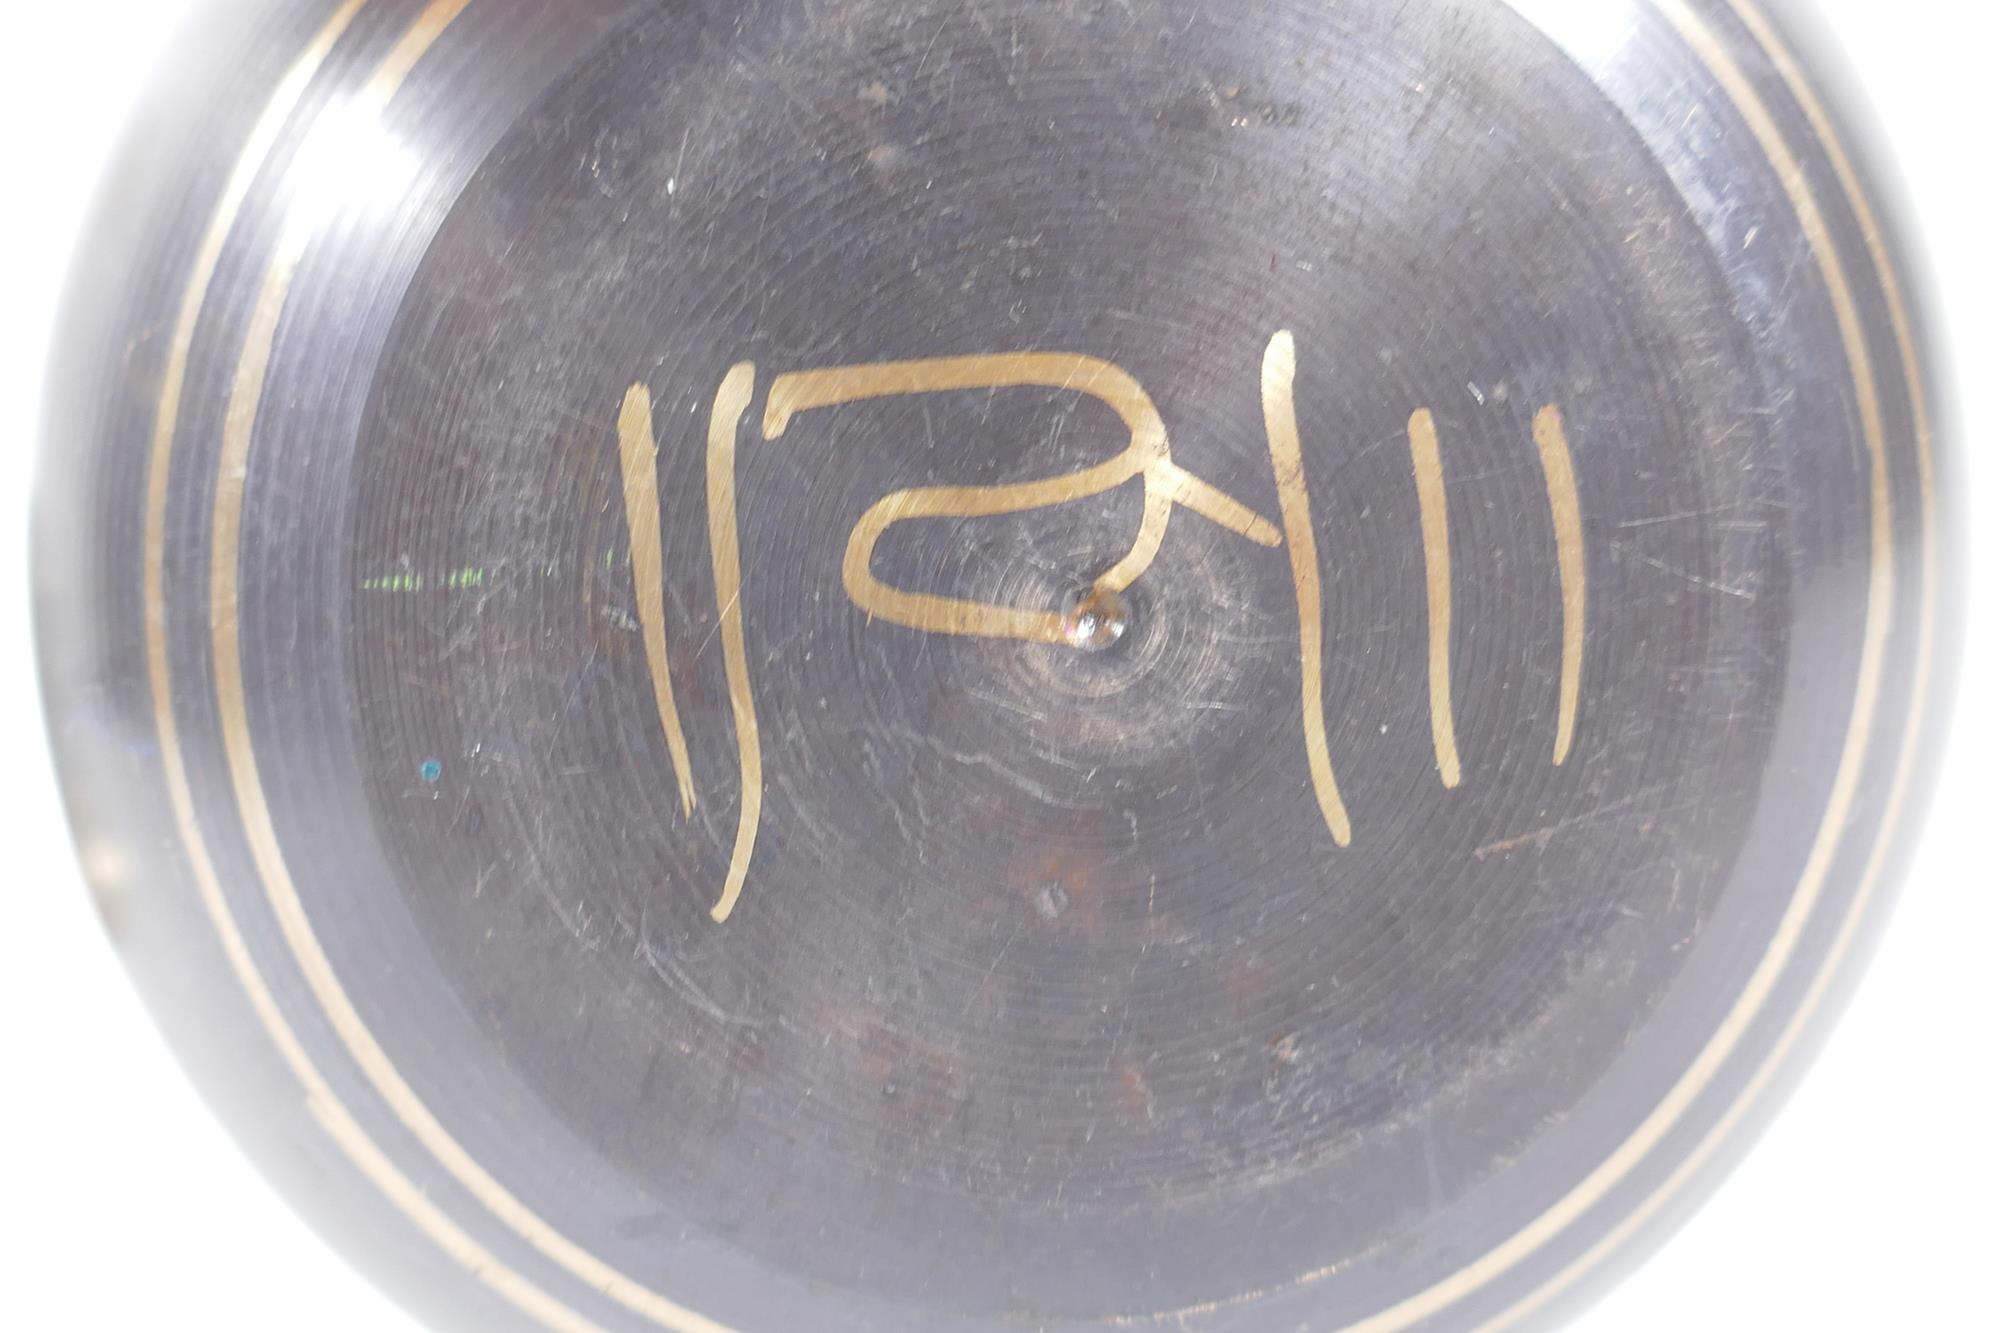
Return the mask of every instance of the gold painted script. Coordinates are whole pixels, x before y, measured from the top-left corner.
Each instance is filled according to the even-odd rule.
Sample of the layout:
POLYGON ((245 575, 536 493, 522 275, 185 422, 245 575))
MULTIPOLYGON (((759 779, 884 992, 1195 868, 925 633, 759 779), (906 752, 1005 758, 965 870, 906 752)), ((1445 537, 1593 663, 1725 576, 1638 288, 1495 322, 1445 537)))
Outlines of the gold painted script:
MULTIPOLYGON (((1115 599, 1151 569, 1176 509, 1185 509, 1266 549, 1286 548, 1298 611, 1302 727, 1308 772, 1329 832, 1338 846, 1349 846, 1354 833, 1335 773, 1324 712, 1323 592, 1295 398, 1297 351, 1292 333, 1280 331, 1267 347, 1262 370, 1263 407, 1279 502, 1279 526, 1176 464, 1166 425, 1145 389, 1121 367, 1084 355, 1036 352, 915 360, 792 372, 772 381, 760 426, 764 441, 779 440, 797 415, 875 399, 1014 388, 1050 389, 1094 398, 1114 411, 1129 432, 1127 448, 1106 462, 1046 480, 1006 485, 911 488, 875 502, 852 528, 841 568, 846 595, 867 616, 922 632, 1059 645, 1073 643, 1061 612, 957 599, 885 583, 874 574, 874 553, 890 527, 915 520, 1015 515, 1084 500, 1139 479, 1145 491, 1139 530, 1122 558, 1092 582, 1092 596, 1115 599)), ((738 442, 756 394, 757 367, 744 362, 726 374, 710 414, 707 451, 708 524, 722 648, 738 751, 741 796, 735 846, 712 918, 725 923, 741 901, 761 823, 764 785, 762 751, 744 632, 736 486, 738 442)), ((621 465, 641 630, 657 707, 673 764, 684 814, 698 801, 689 753, 671 682, 652 398, 644 384, 626 393, 618 420, 621 465)), ((1407 429, 1422 524, 1429 623, 1430 708, 1438 773, 1448 789, 1463 781, 1451 694, 1452 572, 1442 452, 1431 412, 1419 409, 1407 429)), ((1546 481, 1559 561, 1564 617, 1561 696, 1553 762, 1562 766, 1572 752, 1580 694, 1587 595, 1581 522, 1573 464, 1560 410, 1550 404, 1535 417, 1534 435, 1546 481)))

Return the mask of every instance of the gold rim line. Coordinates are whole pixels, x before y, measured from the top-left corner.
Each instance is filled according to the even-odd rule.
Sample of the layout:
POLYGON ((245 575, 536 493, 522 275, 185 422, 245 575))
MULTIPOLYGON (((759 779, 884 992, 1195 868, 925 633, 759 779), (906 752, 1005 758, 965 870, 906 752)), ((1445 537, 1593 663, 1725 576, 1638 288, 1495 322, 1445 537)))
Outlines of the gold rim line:
POLYGON ((1287 330, 1275 335, 1267 349, 1262 370, 1262 397, 1287 549, 1291 562, 1300 628, 1302 716, 1309 768, 1322 813, 1337 846, 1351 846, 1353 828, 1332 767, 1323 696, 1323 592, 1309 495, 1305 482, 1295 399, 1297 355, 1294 335, 1287 330))
POLYGON ((1572 753, 1579 709, 1588 609, 1587 563, 1579 495, 1571 450, 1560 407, 1551 403, 1536 414, 1534 432, 1547 487, 1557 547, 1564 620, 1558 732, 1554 752, 1554 764, 1563 767, 1572 753))
POLYGON ((1457 788, 1463 780, 1453 710, 1451 674, 1453 607, 1448 505, 1435 420, 1429 409, 1420 409, 1409 418, 1407 430, 1420 506, 1420 518, 1425 562, 1429 636, 1428 659, 1429 695, 1435 757, 1441 781, 1448 790, 1457 788))
MULTIPOLYGON (((166 765, 171 805, 184 832, 194 828, 191 799, 180 760, 178 728, 173 714, 164 589, 164 554, 170 467, 194 336, 225 245, 251 188, 314 77, 368 0, 344 0, 286 72, 250 134, 206 226, 178 312, 155 413, 149 452, 143 535, 142 601, 145 607, 148 676, 163 754, 174 758, 166 765)), ((195 859, 207 863, 205 847, 195 859)))
MULTIPOLYGON (((239 362, 227 414, 215 501, 210 604, 218 701, 223 738, 242 824, 270 905, 311 992, 350 1055, 393 1113, 455 1180, 515 1234, 548 1259, 611 1300, 680 1333, 728 1333, 720 1326, 623 1276, 544 1221, 483 1168, 448 1131, 396 1069, 353 1004, 317 938, 289 870, 261 780, 244 687, 239 618, 240 529, 248 461, 279 322, 311 235, 302 229, 290 234, 268 271, 239 362)), ((377 70, 357 102, 367 112, 383 110, 420 59, 471 1, 434 0, 377 70)), ((555 1299, 542 1292, 540 1307, 555 1306, 555 1299)), ((483 1265, 471 1271, 484 1282, 489 1276, 483 1265)))
MULTIPOLYGON (((1856 701, 1831 799, 1794 898, 1766 955, 1710 1044, 1634 1135, 1560 1201, 1503 1244, 1435 1285, 1337 1333, 1393 1333, 1437 1314, 1501 1276, 1583 1215, 1655 1148, 1718 1073, 1776 985, 1822 892, 1854 801, 1880 694, 1893 601, 1894 555, 1884 423, 1874 371, 1853 293, 1803 169, 1746 77, 1709 25, 1679 0, 1651 0, 1701 60, 1717 73, 1779 178, 1822 267, 1840 326, 1871 458, 1871 564, 1868 611, 1856 701)), ((1935 501, 1931 435, 1907 312, 1861 185, 1816 99, 1800 98, 1868 232, 1871 260, 1890 297, 1914 402, 1924 521, 1925 587, 1917 652, 1918 688, 1885 816, 1902 810, 1912 780, 1935 632, 1935 501)), ((1885 821, 1838 944, 1850 948, 1891 842, 1885 821)), ((1767 1085, 1809 1022, 1811 1009, 1804 1008, 1751 1078, 1757 1092, 1767 1085)), ((1823 999, 1837 970, 1838 954, 1830 955, 1808 993, 1814 1006, 1823 999)), ((1777 53, 1775 36, 1767 24, 1753 20, 1742 0, 1729 0, 1732 9, 1777 53)), ((1579 1265, 1530 1298, 1540 1308, 1583 1270, 1579 1265)), ((1677 1172, 1645 1206, 1656 1210, 1693 1171, 1677 1172)), ((1809 91, 1803 75, 1787 56, 1779 66, 1793 92, 1809 91)), ((1339 1266, 1307 1273, 1286 1285, 1298 1287, 1336 1274, 1339 1266)), ((1738 1119, 1750 1108, 1755 1093, 1747 1093, 1725 1115, 1738 1119)))
POLYGON ((1817 1017, 1855 945, 1879 890, 1898 826, 1905 815, 1924 735, 1935 655, 1938 578, 1934 433, 1911 317, 1879 221, 1851 159, 1816 92, 1766 18, 1742 0, 1729 0, 1729 6, 1774 64, 1824 147, 1855 215, 1883 288, 1909 394, 1917 449, 1922 561, 1917 651, 1913 666, 1916 685, 1882 821, 1855 897, 1813 983, 1767 1059, 1714 1128, 1643 1205, 1542 1287, 1480 1328, 1477 1333, 1500 1333, 1540 1310, 1617 1251, 1672 1201, 1730 1138, 1788 1062, 1817 1017))
POLYGON ((652 395, 644 385, 634 385, 627 393, 619 419, 620 458, 635 590, 647 661, 656 704, 673 763, 684 817, 692 814, 697 802, 688 747, 673 688, 665 619, 665 599, 659 489, 657 475, 658 447, 654 431, 652 395))
MULTIPOLYGON (((211 551, 211 612, 218 696, 223 700, 222 723, 235 792, 258 869, 268 889, 276 876, 290 892, 288 873, 278 853, 248 737, 236 602, 242 502, 248 452, 284 297, 305 246, 288 238, 270 270, 256 306, 227 409, 211 551)), ((204 845, 198 875, 204 897, 224 936, 225 946, 261 1017, 308 1093, 308 1110, 354 1165, 424 1234, 508 1304, 545 1326, 563 1333, 603 1333, 597 1326, 510 1268, 455 1223, 398 1169, 337 1098, 276 1006, 223 897, 204 845)), ((290 941, 295 924, 280 906, 280 921, 290 941)))
MULTIPOLYGON (((164 563, 166 495, 192 342, 220 257, 256 176, 309 85, 367 0, 350 0, 325 24, 282 82, 250 139, 212 217, 186 291, 156 415, 149 475, 144 579, 149 667, 169 797, 200 899, 232 968, 263 1028, 306 1093, 307 1109, 335 1145, 414 1227, 491 1291, 522 1314, 557 1333, 603 1333, 603 1329, 510 1268, 465 1231, 392 1161, 342 1103, 281 1011, 233 915, 195 812, 172 702, 172 677, 167 655, 164 563)), ((421 14, 371 80, 365 96, 386 102, 389 95, 464 8, 469 0, 440 0, 421 14)), ((242 467, 263 378, 249 379, 240 363, 225 423, 225 457, 218 490, 236 494, 229 520, 233 534, 240 534, 242 467), (249 383, 251 400, 237 395, 249 383)), ((253 316, 252 338, 262 344, 265 364, 283 301, 278 271, 295 264, 299 237, 286 236, 253 316)), ((218 639, 235 640, 234 558, 211 569, 211 583, 222 577, 231 585, 226 616, 211 608, 212 629, 218 639)), ((238 766, 237 736, 226 737, 240 800, 245 778, 261 800, 255 769, 238 766)), ((240 656, 217 655, 218 687, 225 671, 241 681, 240 656)), ((700 1320, 679 1326, 697 1333, 730 1333, 700 1320)), ((246 829, 262 875, 266 867, 245 810, 246 829)), ((299 941, 279 912, 296 956, 299 941)), ((315 987, 315 999, 326 1009, 328 1000, 315 987)))
POLYGON ((1794 895, 1754 972, 1714 1035, 1641 1126, 1567 1194, 1505 1242, 1446 1279, 1369 1318, 1348 1325, 1341 1333, 1386 1333, 1435 1315, 1507 1272, 1578 1221, 1653 1151, 1711 1085, 1747 1034, 1791 962, 1822 893, 1852 813, 1879 706, 1894 599, 1894 555, 1885 430, 1875 373, 1855 298, 1818 201, 1769 110, 1713 31, 1680 0, 1654 0, 1655 6, 1717 78, 1777 172, 1828 286, 1854 385, 1870 460, 1871 510, 1871 564, 1858 687, 1827 810, 1794 895))
POLYGON ((725 923, 733 913, 745 885, 760 825, 764 792, 761 743, 750 676, 741 599, 741 576, 735 475, 737 440, 755 393, 756 369, 752 363, 740 363, 729 370, 718 390, 710 418, 707 464, 707 493, 712 567, 717 592, 719 623, 741 772, 738 829, 723 892, 710 914, 717 924, 725 923))
POLYGON ((329 1139, 368 1181, 425 1236, 514 1307, 557 1333, 604 1333, 495 1260, 395 1166, 341 1102, 282 1013, 230 909, 195 811, 172 701, 164 600, 164 543, 167 483, 193 337, 223 250, 250 189, 307 88, 367 0, 349 0, 328 19, 284 77, 248 139, 208 225, 180 309, 156 413, 149 464, 143 573, 149 674, 169 801, 188 859, 199 900, 253 1013, 305 1094, 305 1106, 329 1139))

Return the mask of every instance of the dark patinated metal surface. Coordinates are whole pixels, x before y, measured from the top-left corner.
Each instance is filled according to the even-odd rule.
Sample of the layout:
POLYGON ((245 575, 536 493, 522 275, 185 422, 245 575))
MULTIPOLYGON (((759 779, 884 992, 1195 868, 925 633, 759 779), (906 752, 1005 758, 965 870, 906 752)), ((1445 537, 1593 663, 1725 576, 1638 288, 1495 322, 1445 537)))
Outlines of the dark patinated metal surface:
POLYGON ((1758 1123, 1870 938, 1921 790, 1938 691, 1941 544, 1923 348, 1889 228, 1784 29, 1737 2, 1059 0, 355 1, 223 7, 179 52, 87 246, 64 338, 37 514, 45 681, 74 817, 108 921, 170 1034, 246 1141, 319 1225, 440 1328, 1482 1330, 1552 1320, 1684 1211, 1758 1123))

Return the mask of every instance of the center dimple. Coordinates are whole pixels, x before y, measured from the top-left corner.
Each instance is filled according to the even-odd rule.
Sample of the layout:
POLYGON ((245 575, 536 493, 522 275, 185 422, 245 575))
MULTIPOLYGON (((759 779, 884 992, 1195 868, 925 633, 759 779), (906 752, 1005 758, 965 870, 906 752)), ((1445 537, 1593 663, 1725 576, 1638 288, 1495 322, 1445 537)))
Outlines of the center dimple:
POLYGON ((1093 653, 1105 651, 1122 640, 1130 627, 1128 611, 1123 599, 1116 593, 1101 589, 1090 589, 1075 595, 1064 614, 1062 624, 1065 640, 1078 651, 1093 653))

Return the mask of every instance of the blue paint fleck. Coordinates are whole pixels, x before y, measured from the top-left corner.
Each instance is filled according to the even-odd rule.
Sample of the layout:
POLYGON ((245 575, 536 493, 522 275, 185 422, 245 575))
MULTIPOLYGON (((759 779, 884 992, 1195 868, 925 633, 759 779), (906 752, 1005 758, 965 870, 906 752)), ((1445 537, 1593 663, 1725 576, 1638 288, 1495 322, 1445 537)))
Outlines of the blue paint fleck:
POLYGON ((419 774, 422 781, 427 784, 435 784, 441 779, 443 771, 442 763, 434 758, 424 762, 420 767, 419 774))

